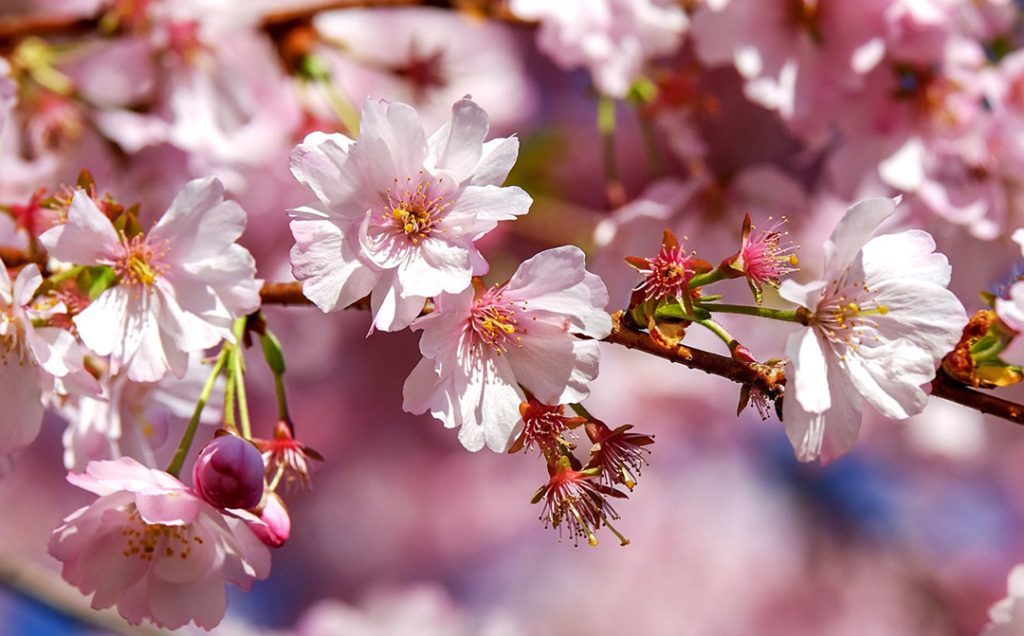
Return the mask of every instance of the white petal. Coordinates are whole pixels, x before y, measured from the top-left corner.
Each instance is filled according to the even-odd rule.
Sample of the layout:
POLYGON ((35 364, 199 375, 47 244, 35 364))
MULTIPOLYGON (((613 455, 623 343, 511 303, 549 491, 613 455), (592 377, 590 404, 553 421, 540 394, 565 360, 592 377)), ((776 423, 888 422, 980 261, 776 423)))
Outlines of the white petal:
POLYGON ((198 260, 218 255, 241 236, 246 224, 246 213, 236 202, 224 200, 224 188, 220 181, 213 177, 189 181, 175 198, 167 211, 148 234, 148 241, 158 244, 166 243, 173 253, 167 258, 179 263, 198 260))
POLYGON ((786 394, 785 402, 798 401, 803 409, 811 413, 822 413, 830 408, 831 400, 826 357, 827 353, 823 349, 823 344, 813 329, 803 329, 789 335, 786 346, 786 356, 791 362, 786 394))
POLYGON ((849 267, 857 253, 868 241, 881 224, 893 214, 898 200, 886 198, 870 198, 861 201, 849 208, 837 225, 830 238, 825 245, 825 272, 824 279, 831 279, 849 267))
POLYGON ((405 261, 398 266, 397 275, 402 285, 402 294, 428 297, 437 295, 442 292, 459 293, 471 285, 472 271, 470 267, 468 248, 432 237, 427 237, 420 242, 405 261))
POLYGON ((346 238, 339 227, 327 220, 292 220, 290 227, 296 242, 291 251, 292 272, 297 280, 302 281, 304 295, 325 312, 340 310, 369 294, 380 277, 380 272, 359 259, 357 251, 346 238))
POLYGON ((0 456, 4 456, 25 448, 36 438, 40 429, 43 413, 41 390, 37 371, 31 363, 19 361, 16 355, 0 351, 0 392, 2 392, 3 416, 0 420, 0 456))
POLYGON ((905 419, 922 411, 927 403, 928 396, 920 387, 935 377, 935 359, 927 352, 914 346, 895 342, 879 347, 864 347, 855 352, 847 352, 844 360, 839 362, 840 369, 845 370, 852 384, 862 396, 885 416, 896 419, 905 419))
POLYGON ((105 291, 84 310, 73 319, 81 338, 86 347, 101 356, 112 354, 125 331, 128 299, 131 292, 123 286, 117 286, 105 291))
POLYGON ((81 264, 92 264, 109 262, 119 251, 120 245, 118 236, 109 220, 96 206, 84 190, 76 190, 73 196, 66 223, 52 228, 41 235, 40 240, 52 256, 66 262, 81 264))
POLYGON ((356 184, 351 181, 350 170, 344 169, 348 158, 348 149, 355 142, 346 136, 336 133, 312 132, 302 142, 293 149, 290 160, 291 171, 297 180, 309 187, 322 202, 334 210, 339 212, 345 209, 344 203, 355 189, 356 184))
POLYGON ((451 120, 429 139, 431 154, 435 159, 433 166, 452 172, 460 183, 468 179, 481 158, 484 140, 489 130, 488 116, 484 110, 467 97, 460 100, 453 105, 451 120))

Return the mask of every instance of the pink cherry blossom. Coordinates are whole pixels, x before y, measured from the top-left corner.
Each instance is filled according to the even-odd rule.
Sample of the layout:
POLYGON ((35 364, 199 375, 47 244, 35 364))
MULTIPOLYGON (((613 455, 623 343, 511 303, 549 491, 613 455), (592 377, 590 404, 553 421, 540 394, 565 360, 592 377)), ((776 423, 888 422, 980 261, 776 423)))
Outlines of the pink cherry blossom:
POLYGON ((540 20, 541 24, 537 35, 538 47, 563 68, 587 67, 599 91, 612 97, 623 97, 642 73, 647 60, 672 54, 679 46, 689 23, 686 13, 678 4, 665 0, 562 0, 558 2, 543 0, 511 0, 510 8, 519 17, 530 20, 540 20))
POLYGON ((788 278, 780 288, 781 297, 811 309, 810 326, 789 336, 785 352, 791 363, 783 411, 786 431, 801 461, 829 461, 849 450, 859 433, 862 405, 866 401, 888 417, 903 420, 924 410, 928 396, 921 387, 934 378, 938 361, 954 347, 968 318, 958 298, 947 290, 951 269, 945 256, 934 252, 935 243, 928 233, 916 229, 873 237, 877 229, 895 210, 896 201, 888 199, 867 199, 851 207, 839 223, 825 247, 826 261, 822 278, 802 285, 788 278))
POLYGON ((608 301, 607 290, 599 278, 585 270, 584 255, 578 248, 567 246, 544 251, 522 263, 507 283, 476 292, 472 288, 456 294, 443 294, 435 299, 435 311, 414 323, 413 328, 424 331, 419 346, 424 357, 406 380, 404 388, 404 410, 414 413, 429 412, 449 428, 460 427, 459 439, 468 450, 477 451, 485 445, 494 452, 504 452, 522 423, 520 404, 526 401, 525 389, 546 405, 579 402, 589 395, 588 384, 598 375, 599 349, 597 341, 609 335, 612 323, 604 308, 608 301))
POLYGON ((456 294, 469 287, 471 276, 486 273, 487 264, 473 243, 501 222, 526 213, 533 199, 518 187, 500 187, 518 155, 518 142, 514 137, 484 141, 488 131, 487 114, 468 97, 453 105, 451 121, 427 139, 414 109, 404 104, 368 100, 363 108, 360 137, 357 141, 339 134, 312 133, 292 154, 293 175, 317 194, 322 206, 292 209, 291 229, 296 241, 291 254, 294 276, 302 282, 304 294, 325 312, 343 309, 372 292, 373 327, 387 331, 404 328, 421 312, 426 298, 445 292, 456 294))
POLYGON ((7 125, 16 102, 17 98, 17 84, 11 76, 9 63, 4 58, 0 58, 0 138, 3 137, 4 130, 7 125))
POLYGON ((0 263, 0 385, 3 397, 4 415, 0 422, 0 457, 22 449, 34 440, 40 429, 43 413, 43 393, 66 393, 70 391, 98 396, 101 388, 83 366, 83 353, 78 343, 69 331, 55 327, 35 326, 35 322, 44 314, 33 307, 33 298, 43 281, 37 266, 32 263, 22 269, 12 285, 6 268, 0 263))
POLYGON ((91 462, 85 473, 69 473, 67 481, 100 497, 95 502, 72 513, 50 537, 48 552, 63 564, 62 576, 84 594, 94 594, 91 607, 100 609, 116 605, 119 614, 134 625, 146 618, 161 627, 176 629, 190 622, 210 630, 222 620, 226 607, 225 583, 232 583, 248 591, 253 581, 268 577, 270 568, 270 552, 241 521, 227 517, 195 495, 175 477, 161 471, 150 469, 127 457, 113 461, 91 462))
POLYGON ((189 352, 202 351, 224 340, 233 341, 232 321, 259 308, 259 291, 252 254, 236 243, 245 226, 246 214, 236 203, 223 200, 223 186, 214 178, 190 181, 148 234, 129 237, 118 231, 83 190, 76 191, 69 209, 67 223, 50 229, 39 238, 53 257, 81 265, 104 265, 113 268, 118 281, 73 319, 84 344, 97 354, 111 356, 111 373, 116 374, 123 368, 130 380, 148 382, 159 380, 169 369, 179 378, 185 374, 189 352))

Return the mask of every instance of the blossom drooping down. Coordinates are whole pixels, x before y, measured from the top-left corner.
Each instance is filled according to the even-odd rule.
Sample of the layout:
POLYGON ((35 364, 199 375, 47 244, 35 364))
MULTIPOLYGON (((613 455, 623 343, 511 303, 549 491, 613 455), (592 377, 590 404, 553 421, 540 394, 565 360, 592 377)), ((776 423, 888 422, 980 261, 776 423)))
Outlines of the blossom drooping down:
POLYGON ((879 198, 862 200, 848 210, 825 245, 826 264, 822 278, 803 285, 787 279, 780 287, 782 297, 811 309, 810 327, 790 335, 785 352, 791 363, 783 410, 786 431, 800 461, 831 460, 849 450, 858 434, 864 400, 888 417, 902 420, 922 411, 928 396, 921 387, 933 379, 939 360, 956 345, 967 318, 961 302, 947 289, 951 269, 945 256, 935 252, 935 242, 929 234, 918 229, 872 237, 879 226, 894 212, 897 200, 879 198))
POLYGON ((67 223, 48 230, 39 238, 54 258, 81 265, 104 265, 112 268, 117 281, 73 319, 84 345, 99 355, 111 355, 111 374, 116 374, 123 368, 130 380, 145 382, 158 381, 169 369, 179 378, 186 373, 188 353, 208 349, 223 340, 234 341, 231 329, 233 321, 256 310, 260 304, 254 259, 246 249, 236 243, 246 224, 246 214, 238 204, 223 199, 223 186, 214 177, 189 181, 148 235, 130 235, 116 228, 82 189, 75 192, 68 213, 67 223))
POLYGON ((84 473, 69 473, 68 481, 99 496, 92 504, 71 514, 50 538, 48 552, 63 563, 62 576, 84 594, 93 594, 92 608, 100 609, 116 605, 119 614, 134 625, 146 618, 164 628, 175 629, 190 622, 210 630, 222 620, 226 607, 225 583, 232 583, 247 591, 254 580, 267 578, 270 568, 270 552, 241 521, 226 516, 191 492, 185 485, 167 473, 145 467, 129 457, 113 461, 92 462, 84 473))
POLYGON ((544 251, 522 263, 509 282, 486 289, 439 295, 434 312, 418 320, 412 328, 424 331, 419 345, 423 358, 404 383, 404 410, 413 413, 429 412, 449 428, 460 427, 459 439, 466 448, 475 452, 485 446, 496 452, 505 452, 522 421, 520 406, 526 399, 524 388, 544 404, 561 404, 581 401, 589 395, 588 384, 598 376, 599 352, 597 340, 605 338, 611 331, 611 319, 604 310, 609 296, 599 277, 586 271, 583 252, 577 247, 567 246, 544 251))
POLYGON ((518 187, 500 187, 517 158, 519 142, 513 137, 484 141, 489 129, 487 114, 468 97, 453 105, 451 121, 427 139, 415 110, 406 104, 369 100, 363 107, 360 138, 356 141, 340 134, 311 133, 292 153, 292 174, 316 194, 322 205, 291 210, 291 229, 297 243, 290 253, 294 276, 303 283, 303 293, 324 312, 341 310, 370 293, 374 327, 386 331, 402 329, 410 324, 424 307, 425 299, 442 293, 457 294, 469 288, 472 276, 487 273, 487 264, 473 243, 503 220, 511 220, 528 211, 533 199, 518 187))
POLYGON ((603 94, 614 97, 624 97, 643 71, 645 63, 650 59, 670 55, 678 48, 689 23, 687 15, 679 3, 663 0, 562 0, 555 2, 544 0, 511 0, 510 8, 519 18, 541 21, 537 37, 539 48, 563 68, 587 67, 597 88, 603 94))
POLYGON ((84 369, 82 348, 70 332, 60 328, 34 325, 45 314, 33 308, 32 301, 43 280, 37 265, 31 264, 22 269, 12 285, 6 268, 0 263, 0 393, 4 414, 0 421, 0 458, 27 447, 38 434, 43 419, 43 391, 74 392, 98 396, 101 390, 93 377, 84 369))

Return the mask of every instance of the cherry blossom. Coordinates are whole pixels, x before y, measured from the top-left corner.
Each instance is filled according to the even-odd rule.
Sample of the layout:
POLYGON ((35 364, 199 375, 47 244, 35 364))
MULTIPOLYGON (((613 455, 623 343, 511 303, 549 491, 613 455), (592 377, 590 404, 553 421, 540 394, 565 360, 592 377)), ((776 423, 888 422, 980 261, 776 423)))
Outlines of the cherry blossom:
POLYGON ((790 334, 785 351, 791 362, 783 411, 786 430, 800 461, 831 460, 850 449, 859 432, 862 404, 868 402, 888 418, 905 419, 924 410, 928 395, 921 387, 933 378, 938 361, 957 344, 967 316, 959 300, 947 288, 951 269, 944 255, 934 252, 935 243, 928 233, 916 229, 872 238, 879 226, 894 212, 897 200, 868 198, 851 207, 839 223, 825 247, 825 269, 820 279, 802 285, 788 278, 779 289, 782 296, 811 310, 809 328, 790 334))
POLYGON ((468 289, 458 294, 443 294, 435 299, 435 311, 413 323, 413 329, 423 331, 419 347, 424 357, 405 381, 403 409, 416 414, 428 411, 448 428, 460 427, 459 439, 468 450, 478 451, 485 445, 494 452, 504 452, 522 423, 520 406, 526 399, 524 388, 546 405, 579 402, 589 395, 588 384, 598 375, 599 353, 598 340, 609 335, 612 323, 604 308, 608 301, 607 290, 599 278, 585 270, 584 255, 579 248, 568 246, 546 250, 522 263, 508 283, 481 290, 468 289))
POLYGON ((100 355, 111 355, 111 373, 118 374, 123 367, 130 380, 146 382, 158 381, 169 369, 179 378, 185 374, 189 352, 202 351, 224 340, 233 342, 232 321, 260 307, 254 260, 249 252, 235 242, 245 228, 246 214, 236 203, 223 200, 223 186, 214 178, 190 181, 148 234, 130 236, 118 231, 83 190, 75 191, 68 213, 67 223, 48 230, 40 238, 53 257, 80 265, 104 265, 113 268, 117 282, 73 319, 85 346, 100 355))
POLYGON ((85 473, 69 473, 67 481, 100 497, 95 502, 72 513, 49 539, 49 553, 63 563, 62 576, 84 594, 93 594, 92 608, 100 609, 116 605, 119 614, 134 625, 147 618, 157 625, 174 630, 190 622, 210 630, 222 620, 226 607, 225 583, 232 583, 248 591, 253 581, 268 577, 270 568, 269 551, 242 522, 226 516, 199 498, 172 475, 145 467, 128 457, 112 461, 91 462, 85 473))
POLYGON ((96 397, 100 392, 99 386, 83 365, 83 351, 70 331, 56 327, 38 326, 34 323, 46 314, 33 306, 33 298, 43 281, 37 265, 31 264, 22 269, 12 285, 6 268, 0 264, 0 385, 3 395, 4 415, 0 424, 0 456, 5 456, 24 448, 34 440, 40 430, 43 414, 43 398, 45 393, 66 393, 70 390, 96 397))
POLYGON ((541 24, 537 37, 538 47, 564 68, 587 67, 599 91, 612 97, 624 97, 641 74, 647 60, 672 54, 679 46, 689 23, 686 13, 678 4, 665 0, 562 0, 558 2, 543 0, 511 0, 510 7, 517 16, 530 20, 540 20, 541 24))
POLYGON ((518 187, 500 187, 516 159, 519 143, 514 137, 484 141, 488 131, 487 114, 468 97, 454 104, 450 121, 427 140, 415 110, 407 104, 368 100, 363 108, 360 137, 357 141, 339 134, 312 133, 292 154, 292 172, 320 198, 321 206, 292 209, 291 229, 297 243, 290 252, 294 276, 302 282, 304 294, 324 312, 343 309, 370 293, 374 327, 386 331, 403 329, 419 314, 427 298, 443 292, 457 294, 469 287, 471 276, 486 273, 488 265, 473 243, 503 220, 510 220, 527 212, 533 199, 518 187))
MULTIPOLYGON (((68 422, 63 437, 65 469, 81 472, 92 461, 115 459, 124 456, 130 457, 149 467, 156 467, 158 459, 170 439, 173 444, 174 424, 188 421, 195 409, 195 402, 209 373, 209 368, 200 363, 200 354, 190 354, 187 371, 182 380, 169 375, 154 383, 133 382, 123 374, 112 376, 103 373, 99 380, 104 396, 77 395, 62 401, 58 409, 68 422)), ((200 423, 210 425, 220 423, 223 392, 222 381, 217 384, 200 417, 200 423)))

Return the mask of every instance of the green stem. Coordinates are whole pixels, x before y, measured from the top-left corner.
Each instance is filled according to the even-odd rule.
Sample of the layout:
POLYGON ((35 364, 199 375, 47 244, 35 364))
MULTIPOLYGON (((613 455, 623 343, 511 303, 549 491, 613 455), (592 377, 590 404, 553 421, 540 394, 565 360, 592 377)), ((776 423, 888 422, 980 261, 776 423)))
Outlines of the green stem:
POLYGON ((705 286, 731 277, 718 266, 710 271, 702 274, 695 275, 689 282, 689 288, 693 289, 699 287, 705 286))
POLYGON ((202 412, 215 384, 216 380, 224 366, 227 355, 223 349, 218 355, 215 363, 198 399, 196 407, 178 447, 166 471, 177 478, 181 470, 196 433, 202 412))
POLYGON ((811 313, 806 308, 800 307, 794 310, 784 310, 753 306, 709 303, 700 305, 704 309, 710 312, 741 314, 797 323, 805 325, 809 324, 811 313))
POLYGON ((582 404, 578 403, 570 403, 569 406, 578 416, 583 417, 591 421, 597 421, 592 415, 582 404))
MULTIPOLYGON (((226 375, 224 406, 224 428, 234 433, 238 433, 235 416, 235 376, 230 370, 226 375)), ((235 352, 228 353, 228 358, 233 358, 235 352)), ((228 365, 234 365, 230 361, 228 365)), ((231 345, 225 345, 226 348, 231 345)))
POLYGON ((615 153, 616 105, 615 99, 601 94, 598 99, 597 127, 602 140, 602 154, 606 195, 612 209, 618 208, 625 204, 625 191, 618 174, 615 153))
POLYGON ((694 322, 708 329, 723 341, 731 350, 738 341, 721 325, 710 319, 705 319, 703 320, 696 320, 694 322))
POLYGON ((252 435, 246 394, 244 374, 244 357, 240 346, 231 357, 233 369, 228 372, 234 374, 234 379, 241 430, 241 434, 244 439, 251 439, 252 435))
POLYGON ((52 286, 55 286, 63 281, 77 277, 83 269, 83 266, 77 265, 63 271, 55 274, 49 277, 47 280, 52 286))
POLYGON ((278 410, 278 419, 290 423, 291 421, 287 404, 287 400, 283 380, 283 376, 275 373, 273 374, 278 410))

